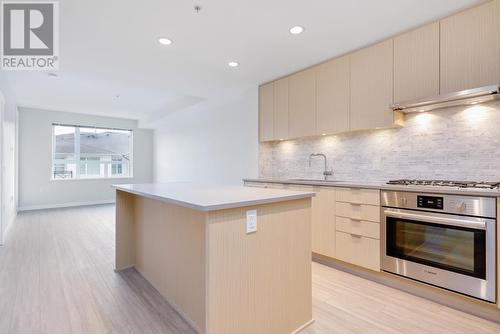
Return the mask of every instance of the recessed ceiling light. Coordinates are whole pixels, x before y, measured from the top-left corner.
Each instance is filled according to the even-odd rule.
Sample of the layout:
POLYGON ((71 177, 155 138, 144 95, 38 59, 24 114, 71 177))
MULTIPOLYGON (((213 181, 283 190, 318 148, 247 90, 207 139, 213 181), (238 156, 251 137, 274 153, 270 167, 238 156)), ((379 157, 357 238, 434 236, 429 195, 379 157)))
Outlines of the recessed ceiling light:
POLYGON ((301 26, 295 26, 290 29, 290 33, 295 35, 300 34, 304 31, 304 28, 301 26))
POLYGON ((164 45, 168 45, 172 44, 172 40, 171 40, 167 38, 161 37, 163 38, 159 38, 158 41, 160 44, 164 45))
POLYGON ((48 73, 47 75, 52 78, 57 78, 58 76, 58 74, 54 73, 50 72, 52 73, 48 73))
POLYGON ((228 61, 228 66, 233 67, 238 67, 239 65, 239 63, 235 61, 230 61, 229 63, 228 61))

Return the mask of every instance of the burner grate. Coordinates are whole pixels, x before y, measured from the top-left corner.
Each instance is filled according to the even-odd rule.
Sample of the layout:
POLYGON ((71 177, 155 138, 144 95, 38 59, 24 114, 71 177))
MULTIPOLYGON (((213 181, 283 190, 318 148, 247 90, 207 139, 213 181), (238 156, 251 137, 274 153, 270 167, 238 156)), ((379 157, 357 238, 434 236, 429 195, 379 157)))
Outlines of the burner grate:
POLYGON ((500 189, 500 182, 485 182, 463 181, 439 180, 428 180, 406 179, 400 179, 398 180, 391 180, 387 182, 387 184, 396 185, 432 186, 452 187, 467 188, 492 189, 500 189))

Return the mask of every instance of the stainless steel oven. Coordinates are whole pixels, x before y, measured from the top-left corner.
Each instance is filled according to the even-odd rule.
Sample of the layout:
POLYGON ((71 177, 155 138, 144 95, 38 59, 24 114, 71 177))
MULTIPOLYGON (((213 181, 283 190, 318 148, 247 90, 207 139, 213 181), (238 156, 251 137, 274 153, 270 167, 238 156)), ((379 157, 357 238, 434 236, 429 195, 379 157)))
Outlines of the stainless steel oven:
POLYGON ((381 196, 382 205, 381 236, 381 266, 383 270, 481 299, 491 302, 496 302, 496 199, 488 197, 463 196, 392 191, 382 191, 381 196))

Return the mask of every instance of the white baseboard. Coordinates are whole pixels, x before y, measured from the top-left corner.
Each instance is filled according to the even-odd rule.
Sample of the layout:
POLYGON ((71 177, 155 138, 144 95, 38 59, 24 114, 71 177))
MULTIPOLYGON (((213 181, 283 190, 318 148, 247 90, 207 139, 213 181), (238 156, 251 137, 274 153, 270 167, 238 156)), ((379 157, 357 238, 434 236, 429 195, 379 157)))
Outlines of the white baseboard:
POLYGON ((22 206, 18 208, 18 211, 23 211, 42 210, 46 209, 65 208, 69 207, 88 206, 95 205, 110 204, 114 204, 116 200, 112 199, 114 200, 93 201, 83 202, 72 202, 68 203, 52 204, 41 205, 27 206, 22 206))

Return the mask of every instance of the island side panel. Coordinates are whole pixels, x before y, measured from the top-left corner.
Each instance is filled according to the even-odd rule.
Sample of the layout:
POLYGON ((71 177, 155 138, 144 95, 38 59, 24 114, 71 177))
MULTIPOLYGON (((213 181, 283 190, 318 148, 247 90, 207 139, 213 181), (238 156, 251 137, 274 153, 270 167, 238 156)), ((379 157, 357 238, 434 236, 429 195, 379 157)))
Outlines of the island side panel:
POLYGON ((116 191, 115 222, 115 269, 118 270, 125 269, 131 267, 135 264, 135 239, 134 232, 135 234, 134 219, 134 195, 118 190, 116 191))
POLYGON ((205 333, 205 217, 205 213, 136 195, 135 204, 136 268, 189 323, 200 333, 205 333))
POLYGON ((207 219, 207 334, 253 334, 258 333, 289 334, 312 321, 311 242, 311 198, 303 199, 249 207, 209 212, 207 219), (246 235, 246 211, 252 209, 257 209, 257 232, 246 235))

